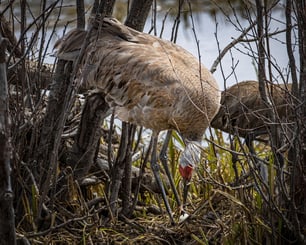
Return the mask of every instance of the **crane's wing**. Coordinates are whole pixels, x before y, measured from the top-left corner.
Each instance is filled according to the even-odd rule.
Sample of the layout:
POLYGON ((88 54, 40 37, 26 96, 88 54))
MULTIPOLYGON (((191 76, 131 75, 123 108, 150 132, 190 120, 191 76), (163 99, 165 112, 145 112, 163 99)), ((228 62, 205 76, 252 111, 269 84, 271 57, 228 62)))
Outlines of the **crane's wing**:
MULTIPOLYGON (((178 115, 185 109, 180 105, 187 105, 183 100, 187 100, 201 111, 205 113, 209 101, 218 101, 218 88, 214 79, 211 74, 204 66, 200 64, 196 58, 184 49, 175 44, 147 34, 139 32, 123 25, 113 18, 104 18, 102 22, 94 23, 89 42, 81 59, 78 77, 83 85, 88 88, 98 88, 106 94, 106 101, 112 106, 120 107, 122 118, 133 118, 132 113, 138 114, 141 113, 144 117, 160 113, 161 122, 165 122, 166 117, 170 118, 169 111, 174 114, 178 115), (173 110, 174 105, 182 111, 173 110)), ((76 46, 80 46, 79 40, 73 42, 73 39, 83 37, 84 39, 84 33, 79 33, 75 30, 75 34, 68 35, 63 40, 64 44, 58 43, 58 54, 59 58, 66 56, 67 50, 75 50, 76 46), (69 45, 74 46, 69 48, 69 45)), ((151 118, 143 118, 143 121, 149 122, 151 118)), ((139 123, 145 126, 145 123, 139 123)), ((148 127, 153 128, 150 124, 148 127)))

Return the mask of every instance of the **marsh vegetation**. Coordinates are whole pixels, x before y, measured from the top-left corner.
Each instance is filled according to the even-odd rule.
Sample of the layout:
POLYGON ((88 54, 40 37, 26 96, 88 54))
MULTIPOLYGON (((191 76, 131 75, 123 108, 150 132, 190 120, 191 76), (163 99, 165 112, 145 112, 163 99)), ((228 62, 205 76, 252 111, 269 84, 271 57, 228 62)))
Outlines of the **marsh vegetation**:
MULTIPOLYGON (((306 64, 305 1, 286 0, 282 1, 156 1, 150 0, 128 1, 39 1, 1 1, 0 71, 0 244, 40 244, 305 244, 306 226, 305 206, 306 190, 306 123, 306 64), (200 162, 190 184, 185 210, 190 215, 185 221, 179 222, 181 214, 162 168, 162 178, 167 191, 167 196, 177 224, 171 225, 153 175, 149 167, 151 131, 115 119, 114 114, 104 120, 105 104, 103 94, 85 90, 74 80, 77 71, 74 63, 50 57, 54 42, 74 27, 88 28, 90 16, 96 19, 96 12, 103 16, 112 14, 125 24, 139 30, 143 28, 152 35, 162 36, 181 45, 178 35, 188 31, 192 36, 193 54, 216 75, 219 84, 223 91, 222 110, 203 138, 200 162), (201 42, 199 36, 205 36, 205 31, 195 25, 203 13, 207 14, 214 25, 215 39, 201 42), (217 19, 221 17, 237 34, 226 44, 220 42, 223 33, 219 31, 217 19), (257 81, 252 82, 252 89, 238 89, 248 73, 255 75, 257 81), (205 64, 206 44, 217 51, 212 63, 205 64), (249 59, 251 65, 241 66, 245 58, 249 59), (280 50, 287 56, 283 59, 278 58, 280 50), (231 91, 231 84, 238 88, 231 91), (277 29, 272 23, 280 23, 277 29)), ((167 159, 176 188, 182 198, 182 182, 178 168, 178 159, 185 145, 179 134, 173 130, 168 146, 167 159)), ((159 137, 158 148, 163 147, 166 132, 159 137)))

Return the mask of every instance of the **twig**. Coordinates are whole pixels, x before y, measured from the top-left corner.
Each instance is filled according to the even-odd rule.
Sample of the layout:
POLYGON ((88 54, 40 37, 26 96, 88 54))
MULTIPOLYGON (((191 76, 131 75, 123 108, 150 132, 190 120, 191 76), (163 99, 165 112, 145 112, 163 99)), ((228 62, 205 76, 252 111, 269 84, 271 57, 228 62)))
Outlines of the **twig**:
POLYGON ((217 58, 214 62, 210 69, 210 72, 213 73, 216 71, 218 65, 227 52, 238 43, 244 41, 246 41, 242 39, 247 35, 247 33, 256 25, 256 21, 249 26, 249 27, 245 29, 239 37, 235 39, 224 48, 221 52, 217 58))

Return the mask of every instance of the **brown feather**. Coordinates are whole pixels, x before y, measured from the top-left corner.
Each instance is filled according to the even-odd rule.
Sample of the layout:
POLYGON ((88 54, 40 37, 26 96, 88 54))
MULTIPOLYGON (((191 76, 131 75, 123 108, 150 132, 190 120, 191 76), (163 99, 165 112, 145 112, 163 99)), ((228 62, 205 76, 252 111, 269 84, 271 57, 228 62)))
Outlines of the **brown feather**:
POLYGON ((267 86, 268 90, 274 109, 269 108, 263 103, 258 89, 259 85, 257 81, 244 81, 234 85, 222 92, 221 99, 221 106, 219 111, 212 121, 211 125, 213 127, 232 134, 236 131, 241 137, 245 137, 249 132, 260 131, 266 134, 265 127, 277 122, 273 121, 272 115, 276 112, 276 118, 282 121, 289 121, 292 111, 290 107, 290 98, 293 98, 290 94, 291 88, 291 84, 271 84, 267 86))
MULTIPOLYGON (((157 132, 167 129, 176 129, 185 137, 191 140, 199 140, 219 108, 220 94, 217 83, 211 74, 204 66, 199 64, 198 60, 186 50, 175 44, 147 34, 136 31, 123 25, 113 18, 104 18, 103 23, 95 23, 93 32, 80 66, 80 73, 78 77, 87 88, 98 88, 106 94, 106 100, 111 107, 115 107, 119 118, 151 129, 157 132)), ((63 58, 70 52, 81 48, 81 38, 85 38, 85 31, 74 30, 61 40, 57 45, 59 58, 63 58)))

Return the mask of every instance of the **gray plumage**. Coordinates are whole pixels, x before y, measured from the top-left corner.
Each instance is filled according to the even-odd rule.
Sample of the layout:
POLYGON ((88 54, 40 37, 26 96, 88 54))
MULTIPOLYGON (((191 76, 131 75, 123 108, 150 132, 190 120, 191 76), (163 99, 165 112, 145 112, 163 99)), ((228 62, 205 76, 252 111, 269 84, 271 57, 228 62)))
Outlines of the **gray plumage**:
MULTIPOLYGON (((204 66, 199 64, 198 59, 179 46, 170 42, 132 29, 123 25, 114 18, 104 18, 102 26, 97 23, 80 64, 78 78, 85 87, 98 89, 107 95, 105 99, 111 107, 116 107, 117 116, 122 120, 149 128, 156 132, 168 129, 176 129, 186 139, 192 141, 199 141, 211 120, 219 109, 220 95, 218 86, 212 75, 204 66)), ((57 56, 62 59, 75 59, 88 32, 76 29, 57 42, 56 47, 58 49, 57 56)))

